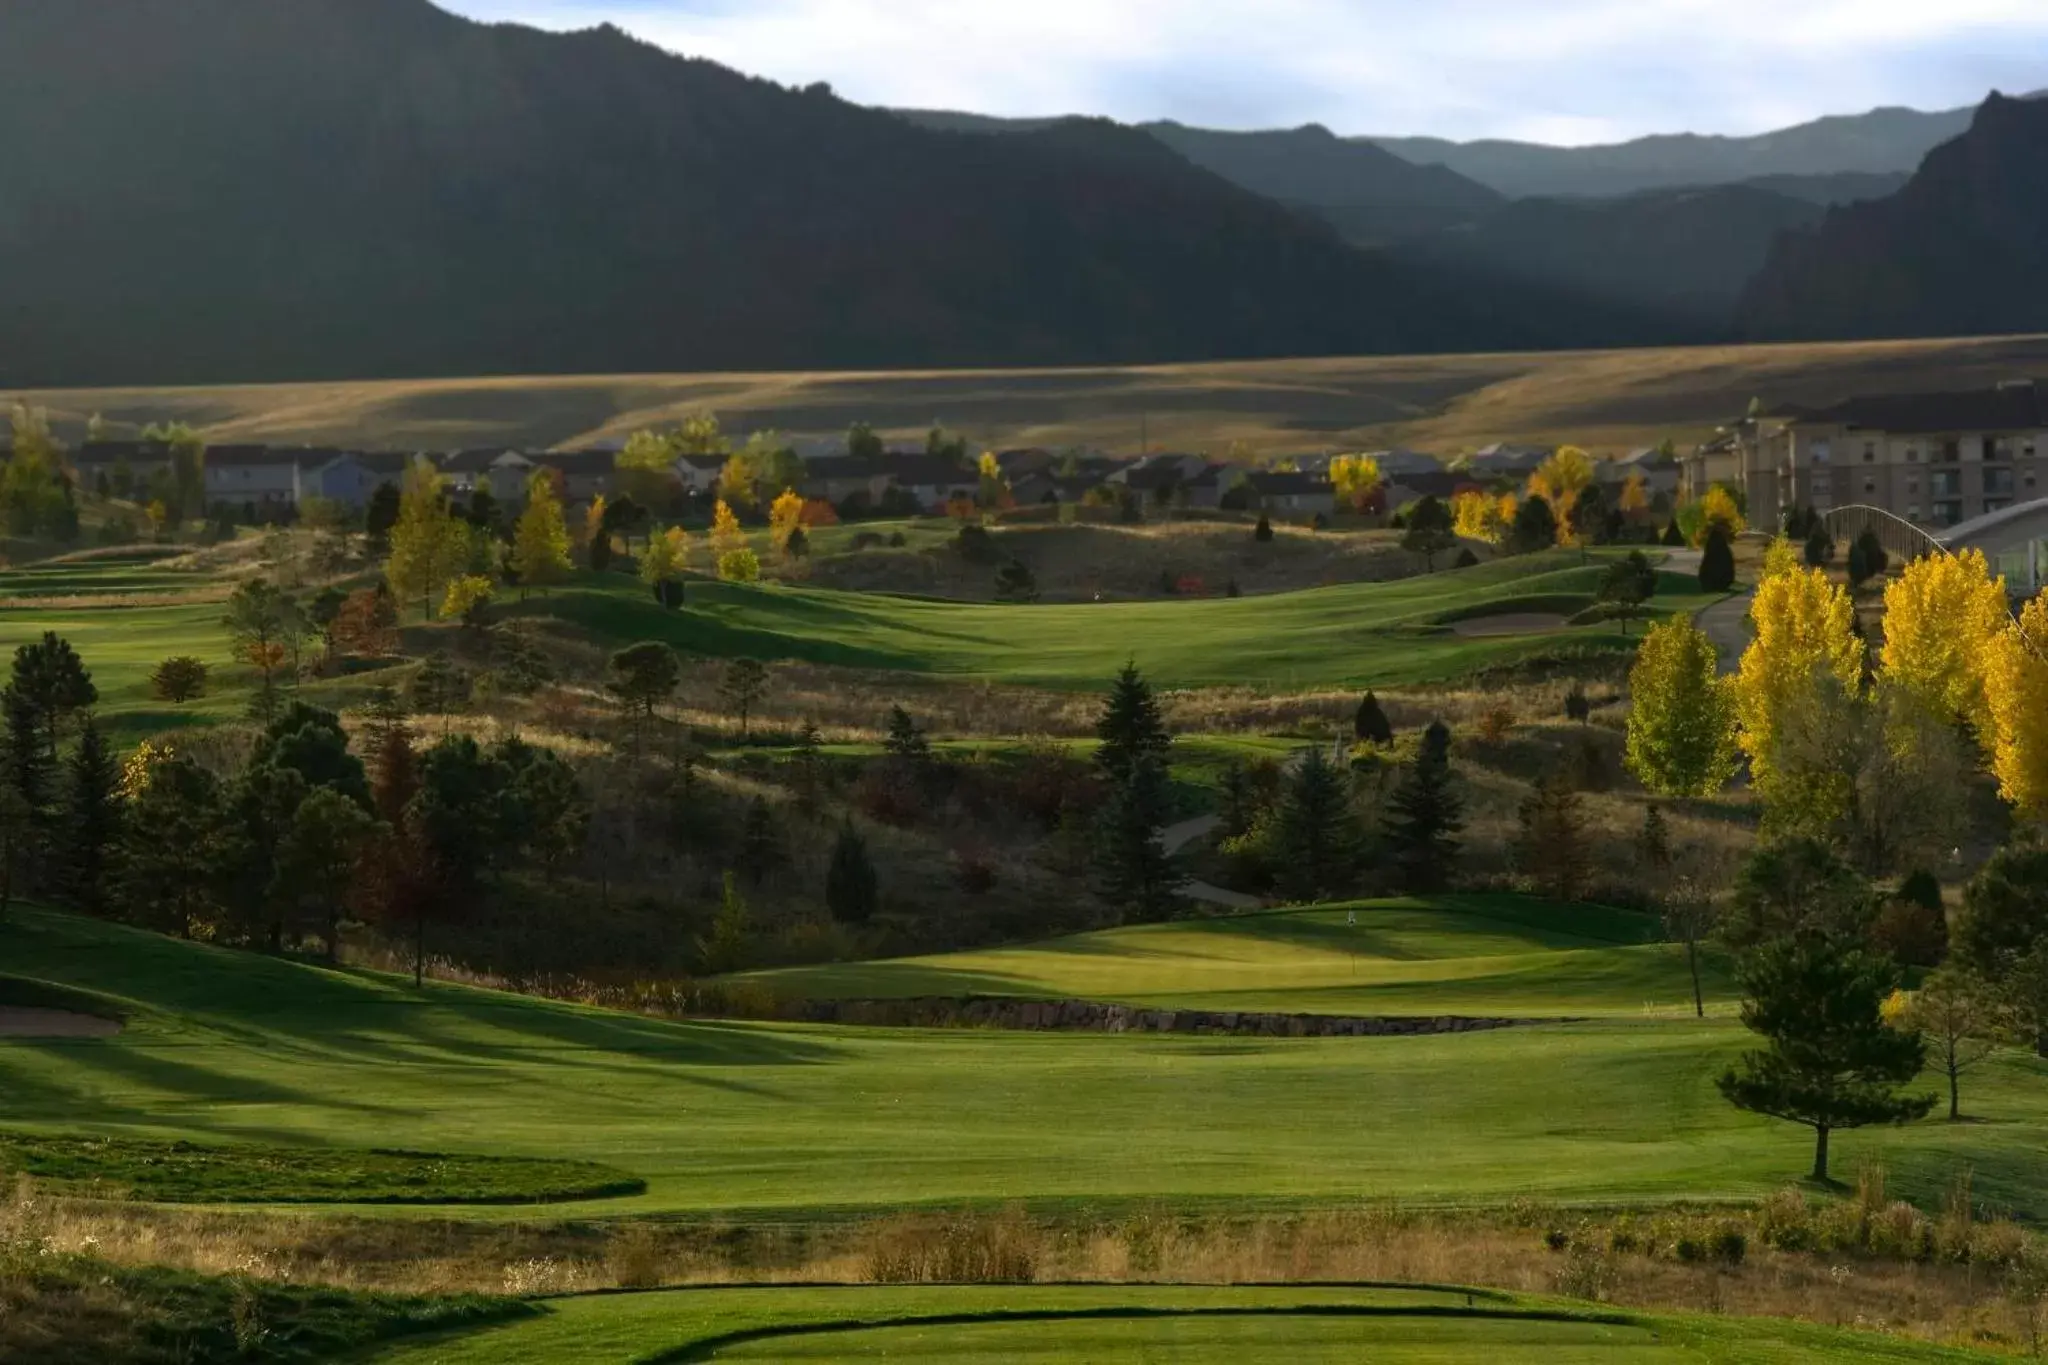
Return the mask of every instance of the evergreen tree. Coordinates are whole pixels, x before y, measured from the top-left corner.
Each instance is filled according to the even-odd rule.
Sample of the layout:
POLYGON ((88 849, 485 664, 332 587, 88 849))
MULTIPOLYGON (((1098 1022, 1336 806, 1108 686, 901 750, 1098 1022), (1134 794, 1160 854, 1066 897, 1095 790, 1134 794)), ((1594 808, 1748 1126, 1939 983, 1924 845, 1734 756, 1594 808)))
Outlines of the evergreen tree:
POLYGON ((884 748, 889 757, 920 766, 930 758, 929 739, 911 715, 901 706, 893 706, 889 715, 884 748))
POLYGON ((1361 701, 1354 717, 1354 735, 1359 742, 1369 743, 1383 747, 1391 745, 1394 739, 1393 728, 1375 694, 1369 691, 1361 701))
POLYGON ((1390 800, 1383 831, 1406 891, 1427 892, 1442 889, 1447 883, 1461 844, 1457 836, 1463 827, 1463 799, 1456 790, 1450 764, 1451 732, 1440 720, 1426 730, 1415 762, 1408 768, 1390 800))
POLYGON ((610 661, 611 680, 607 688, 634 717, 634 744, 636 756, 641 752, 646 726, 651 724, 660 705, 673 695, 681 680, 681 664, 674 650, 665 644, 650 641, 634 645, 613 655, 610 661))
POLYGON ((1675 517, 1668 524, 1660 542, 1665 546, 1673 548, 1683 548, 1686 544, 1686 539, 1675 517))
POLYGON ((91 675, 70 643, 53 632, 45 632, 39 641, 19 647, 15 654, 9 688, 32 713, 34 724, 40 734, 47 759, 54 765, 64 724, 73 715, 92 707, 99 699, 91 675))
POLYGON ((1657 585, 1656 573, 1642 551, 1631 551, 1627 557, 1610 565, 1604 575, 1597 595, 1599 601, 1614 606, 1623 619, 1625 636, 1628 622, 1655 593, 1657 585))
POLYGON ((1564 712, 1567 718, 1583 725, 1589 722, 1593 707, 1590 699, 1586 693, 1582 684, 1575 682, 1564 699, 1564 712))
POLYGON ((1833 1130, 1921 1118, 1933 1107, 1934 1096, 1902 1096, 1897 1090, 1919 1076, 1927 1057, 1921 1036, 1889 1027, 1881 1011, 1898 984, 1897 969, 1887 960, 1814 937, 1796 936, 1766 942, 1743 962, 1738 975, 1745 995, 1742 1023, 1763 1038, 1765 1047, 1747 1053, 1717 1080, 1722 1094, 1736 1107, 1808 1126, 1815 1131, 1814 1180, 1828 1181, 1829 1137, 1833 1130))
POLYGON ((1835 543, 1824 527, 1816 521, 1804 544, 1804 560, 1811 567, 1824 568, 1831 564, 1835 555, 1835 543))
POLYGON ((1254 529, 1253 536, 1254 541, 1260 543, 1270 543, 1274 537, 1274 532, 1268 517, 1263 511, 1258 519, 1254 529))
POLYGON ((1156 760, 1163 763, 1171 741, 1153 691, 1133 662, 1126 662, 1106 699, 1096 727, 1101 742, 1095 759, 1098 766, 1114 783, 1122 783, 1143 760, 1156 760))
POLYGON ((737 715, 740 721, 743 740, 749 736, 751 714, 767 691, 768 675, 765 665, 751 658, 734 659, 727 667, 719 688, 722 697, 737 715))
POLYGON ((1546 499, 1538 495, 1530 495, 1518 506, 1508 535, 1507 550, 1509 554, 1526 554, 1551 549, 1558 541, 1559 527, 1555 511, 1546 499))
POLYGON ((1402 542, 1403 549, 1424 559, 1426 570, 1433 572, 1435 557, 1457 548, 1458 543, 1452 513, 1440 500, 1433 496, 1425 496, 1410 510, 1402 542))
POLYGON ((296 771, 310 788, 331 788, 367 811, 372 804, 365 763, 350 751, 350 739, 337 714, 296 700, 266 728, 248 760, 251 767, 269 766, 296 771))
POLYGON ((1326 760, 1319 745, 1304 752, 1287 781, 1276 813, 1275 844, 1278 888, 1291 899, 1303 902, 1324 898, 1341 891, 1355 864, 1357 841, 1345 775, 1326 760))
POLYGON ((1150 922, 1168 918, 1176 904, 1179 881, 1166 854, 1161 837, 1167 804, 1167 773, 1162 758, 1141 750, 1115 785, 1097 820, 1096 863, 1101 893, 1108 902, 1122 910, 1128 922, 1150 922))
POLYGON ((187 756, 172 755, 153 765, 128 805, 113 884, 116 903, 129 923, 188 938, 214 932, 223 922, 219 890, 223 870, 233 861, 217 778, 187 756))
POLYGON ((773 809, 764 798, 757 796, 748 804, 742 824, 738 848, 734 863, 736 869, 745 875, 751 885, 758 886, 783 858, 781 834, 773 809))
POLYGON ((90 913, 99 913, 105 906, 110 863, 120 832, 121 808, 121 768, 97 724, 89 715, 82 725, 79 743, 68 760, 64 816, 61 828, 61 880, 66 897, 72 904, 90 913))
POLYGON ((842 825, 835 842, 827 876, 825 896, 828 909, 835 920, 843 924, 862 925, 871 921, 879 906, 878 880, 864 840, 849 820, 842 825))
POLYGON ((1554 773, 1545 777, 1519 807, 1520 835, 1516 851, 1518 866, 1548 898, 1562 902, 1576 901, 1583 895, 1591 866, 1582 796, 1565 777, 1554 773))
POLYGON ((1698 578, 1702 591, 1712 593, 1725 592, 1732 588, 1735 577, 1735 567, 1730 540, 1722 527, 1717 524, 1709 529, 1703 549, 1698 578))

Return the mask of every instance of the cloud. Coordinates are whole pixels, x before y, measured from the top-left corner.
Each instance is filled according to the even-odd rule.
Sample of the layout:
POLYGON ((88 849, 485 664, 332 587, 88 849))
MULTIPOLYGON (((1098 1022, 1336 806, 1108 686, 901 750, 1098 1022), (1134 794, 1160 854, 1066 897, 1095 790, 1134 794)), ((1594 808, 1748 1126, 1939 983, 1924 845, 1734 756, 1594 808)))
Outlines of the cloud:
POLYGON ((562 29, 609 21, 665 47, 796 85, 824 79, 858 102, 1018 115, 1081 112, 1242 128, 1320 122, 1341 132, 1495 136, 1590 142, 1675 130, 1745 133, 1888 103, 1935 109, 1977 102, 1995 84, 2012 91, 2048 86, 2048 7, 2035 0, 1603 0, 1048 0, 438 0, 461 13, 562 29))

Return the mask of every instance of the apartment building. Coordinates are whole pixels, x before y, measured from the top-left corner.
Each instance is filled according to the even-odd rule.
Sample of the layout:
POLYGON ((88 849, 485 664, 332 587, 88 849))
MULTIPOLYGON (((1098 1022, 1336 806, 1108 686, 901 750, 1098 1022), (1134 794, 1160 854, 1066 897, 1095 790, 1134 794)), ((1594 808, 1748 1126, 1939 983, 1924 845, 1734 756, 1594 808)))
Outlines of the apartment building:
POLYGON ((2048 392, 2030 380, 2014 380, 1981 390, 1863 396, 1828 408, 1770 412, 1725 432, 1716 452, 1724 461, 1728 452, 1746 494, 1751 524, 1774 525, 1788 507, 1874 506, 1935 531, 2048 495, 2048 392))

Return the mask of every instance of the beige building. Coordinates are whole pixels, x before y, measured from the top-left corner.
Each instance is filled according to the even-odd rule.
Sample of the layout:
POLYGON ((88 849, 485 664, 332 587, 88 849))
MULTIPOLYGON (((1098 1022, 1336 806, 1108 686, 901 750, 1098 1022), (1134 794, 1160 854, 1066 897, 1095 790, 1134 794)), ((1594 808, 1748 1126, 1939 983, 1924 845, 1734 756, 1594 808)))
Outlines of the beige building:
POLYGON ((1726 478, 1745 489, 1751 525, 1776 525, 1789 507, 1809 507, 1821 512, 1856 505, 1873 506, 1936 531, 2048 495, 2048 393, 2026 379, 1983 390, 1866 396, 1823 409, 1778 411, 1733 427, 1688 460, 1688 486, 1697 487, 1726 478))

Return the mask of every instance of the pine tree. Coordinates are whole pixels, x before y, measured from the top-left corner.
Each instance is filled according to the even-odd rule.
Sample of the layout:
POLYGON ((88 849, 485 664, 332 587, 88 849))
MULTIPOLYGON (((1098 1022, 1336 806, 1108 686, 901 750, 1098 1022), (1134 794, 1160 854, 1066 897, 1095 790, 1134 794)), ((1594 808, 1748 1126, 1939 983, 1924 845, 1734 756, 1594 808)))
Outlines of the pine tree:
POLYGON ((849 820, 842 825, 834 845, 826 883, 826 903, 834 919, 843 924, 862 925, 871 921, 879 906, 878 879, 863 839, 849 820))
POLYGON ((1697 577, 1701 590, 1708 593, 1728 592, 1734 585, 1735 569, 1730 538, 1718 524, 1708 530, 1697 577))
POLYGON ((1352 871, 1358 846, 1344 773, 1327 761, 1320 746, 1304 752, 1287 781, 1276 814, 1277 879, 1280 890, 1292 900, 1306 902, 1338 893, 1352 871))
POLYGON ((1096 755, 1097 766, 1115 783, 1123 782, 1141 761, 1154 758, 1162 763, 1171 743, 1155 695, 1133 662, 1126 662, 1106 699, 1096 727, 1101 742, 1096 755))
POLYGON ((1516 511, 1514 521, 1508 535, 1507 550, 1509 554, 1527 554, 1549 549, 1557 543, 1560 529, 1554 509, 1544 497, 1533 495, 1523 500, 1516 511))
POLYGON ((1369 691, 1361 701, 1354 717, 1354 735, 1360 743, 1371 743, 1383 747, 1391 745, 1394 739, 1393 728, 1375 694, 1369 691))
POLYGON ((1555 773, 1544 778, 1519 808, 1520 835, 1516 851, 1519 867, 1549 899, 1568 903, 1582 898, 1591 867, 1582 797, 1567 779, 1555 773))
POLYGON ((772 808, 764 798, 757 796, 748 804, 742 825, 734 866, 746 876, 751 885, 758 886, 766 876, 783 858, 781 831, 772 808))
POLYGON ((1463 799, 1456 790, 1450 764, 1451 732, 1440 720, 1426 730, 1416 760, 1405 773, 1390 800, 1383 830, 1405 889, 1415 893, 1441 890, 1447 883, 1461 844, 1457 836, 1463 827, 1463 799))
POLYGON ((885 751, 890 757, 913 764, 922 764, 930 758, 929 739, 911 715, 902 706, 893 706, 890 712, 884 744, 885 751))
POLYGON ((95 721, 88 715, 82 726, 79 743, 68 760, 64 815, 60 832, 61 882, 68 901, 91 914, 104 908, 111 855, 119 836, 121 807, 121 768, 95 721))
POLYGON ((1660 542, 1665 546, 1673 548, 1683 548, 1686 544, 1686 539, 1675 517, 1668 524, 1660 542))
POLYGON ((527 501, 515 527, 510 561, 522 589, 543 587, 566 578, 573 567, 570 554, 571 540, 555 485, 553 471, 541 469, 528 480, 527 501))
POLYGON ((1165 852, 1161 837, 1167 802, 1167 777, 1164 762, 1155 754, 1141 751, 1114 786, 1097 819, 1096 862, 1103 899, 1122 910, 1128 922, 1151 922, 1167 918, 1176 904, 1179 881, 1165 852))
POLYGON ((1832 1130, 1921 1118, 1933 1107, 1934 1096, 1900 1096, 1897 1089, 1918 1077, 1927 1058, 1920 1035, 1891 1028, 1882 1016, 1883 1005, 1898 985, 1897 969, 1884 959, 1809 935, 1767 941, 1743 962, 1739 974, 1744 993, 1743 1024, 1764 1039, 1765 1047, 1747 1053, 1717 1080, 1722 1093, 1735 1107, 1806 1125, 1815 1131, 1814 1181, 1828 1181, 1829 1140, 1832 1130))

